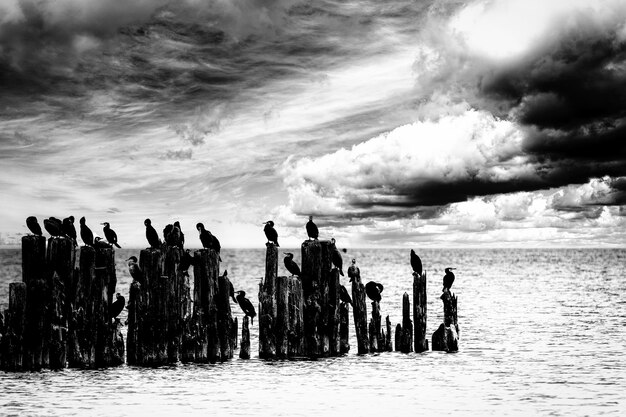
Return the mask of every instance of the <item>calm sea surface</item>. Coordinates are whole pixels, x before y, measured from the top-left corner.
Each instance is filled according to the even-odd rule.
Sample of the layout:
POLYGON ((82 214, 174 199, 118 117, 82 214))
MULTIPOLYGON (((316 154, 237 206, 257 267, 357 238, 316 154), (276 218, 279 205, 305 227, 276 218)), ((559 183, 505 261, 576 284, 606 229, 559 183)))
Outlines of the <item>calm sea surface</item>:
MULTIPOLYGON (((257 321, 251 329, 253 359, 213 365, 184 365, 153 369, 129 367, 87 371, 71 370, 28 373, 0 373, 0 415, 90 416, 183 415, 275 416, 322 415, 494 415, 626 415, 626 250, 418 250, 428 274, 428 335, 442 322, 441 280, 445 266, 457 267, 454 289, 459 299, 460 351, 454 354, 431 352, 420 354, 387 353, 357 356, 351 312, 351 352, 345 357, 314 361, 266 362, 256 359, 258 352, 257 321)), ((385 285, 381 307, 383 316, 389 315, 394 326, 401 320, 401 296, 405 291, 411 294, 412 282, 408 250, 352 250, 344 256, 344 263, 356 257, 364 280, 377 280, 385 285)), ((223 266, 237 289, 244 289, 256 306, 259 279, 263 275, 264 250, 222 250, 223 266)), ((20 250, 0 250, 0 308, 7 308, 9 282, 22 280, 20 250)), ((117 250, 118 291, 127 297, 131 280, 123 260, 139 250, 117 250)), ((233 304, 233 309, 241 322, 241 310, 233 304)), ((280 263, 279 274, 288 274, 280 263)), ((299 249, 293 251, 300 265, 299 249)))

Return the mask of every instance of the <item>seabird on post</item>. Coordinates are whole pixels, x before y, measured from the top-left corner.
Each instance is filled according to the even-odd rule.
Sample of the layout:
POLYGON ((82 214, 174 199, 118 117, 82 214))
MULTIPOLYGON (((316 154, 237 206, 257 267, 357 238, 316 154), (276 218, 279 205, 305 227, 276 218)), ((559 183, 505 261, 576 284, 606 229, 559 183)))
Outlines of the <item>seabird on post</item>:
POLYGON ((265 222, 264 230, 266 237, 268 240, 268 242, 273 242, 276 246, 280 246, 278 243, 278 234, 274 227, 274 222, 270 220, 270 221, 265 222))
POLYGON ((356 265, 356 259, 352 259, 352 264, 348 269, 348 275, 350 278, 349 282, 353 282, 356 278, 356 282, 360 282, 360 270, 356 265))
POLYGON ((135 256, 131 256, 131 257, 127 259, 127 261, 129 273, 133 279, 134 280, 140 282, 138 283, 143 283, 144 279, 143 271, 142 271, 137 262, 138 262, 136 257, 135 256))
POLYGON ((341 285, 340 286, 340 300, 349 304, 352 305, 352 300, 345 286, 341 285))
POLYGON ((309 216, 309 220, 306 225, 306 229, 308 237, 311 239, 317 240, 319 235, 319 231, 317 226, 313 221, 313 216, 309 216))
POLYGON ((375 281, 369 281, 365 286, 366 295, 373 301, 377 301, 380 302, 381 300, 381 294, 384 288, 382 284, 374 282, 375 281))
POLYGON ((443 291, 447 288, 449 291, 455 279, 455 275, 451 271, 451 270, 455 270, 457 268, 445 268, 445 274, 443 278, 443 286, 442 291, 443 291))
POLYGON ((342 271, 343 263, 342 257, 341 255, 335 244, 336 242, 334 238, 331 238, 331 258, 332 262, 338 269, 341 276, 344 276, 343 269, 342 271))
POLYGON ((416 274, 421 276, 423 269, 422 262, 419 256, 415 253, 413 249, 411 249, 410 256, 410 260, 411 266, 413 270, 416 274))
POLYGON ((301 273, 299 266, 296 263, 293 259, 294 255, 291 253, 283 253, 286 255, 284 259, 284 264, 286 269, 294 276, 294 275, 300 277, 301 273))
POLYGON ((220 256, 221 246, 219 241, 210 231, 206 230, 202 223, 197 223, 196 228, 199 232, 199 236, 203 247, 209 249, 213 249, 218 255, 219 261, 222 261, 220 256))
POLYGON ((52 236, 60 236, 63 234, 62 221, 54 217, 49 217, 51 218, 45 219, 43 221, 44 227, 48 233, 52 236))
POLYGON ((74 216, 69 216, 68 218, 64 218, 62 222, 62 227, 63 233, 71 239, 75 247, 78 244, 76 243, 77 233, 74 224, 74 220, 75 220, 74 216))
POLYGON ((235 298, 245 315, 251 318, 251 324, 253 324, 253 320, 256 315, 256 312, 250 300, 245 297, 246 294, 245 291, 239 291, 235 292, 237 295, 235 298))
POLYGON ((104 225, 103 230, 106 239, 110 244, 114 245, 119 248, 121 248, 121 247, 117 242, 117 235, 114 230, 110 228, 110 224, 107 222, 105 222, 101 224, 104 225))
POLYGON ((90 228, 86 225, 86 221, 85 217, 81 217, 79 221, 80 225, 80 232, 81 238, 86 246, 94 246, 94 238, 93 233, 90 228))
POLYGON ((110 318, 115 318, 122 312, 125 305, 125 299, 120 293, 116 293, 116 301, 112 302, 109 309, 110 313, 110 318))
POLYGON ((179 234, 180 235, 179 242, 179 247, 181 250, 182 252, 184 245, 184 234, 182 231, 182 229, 179 221, 175 221, 174 224, 174 228, 178 228, 179 234))
POLYGON ((41 227, 38 222, 37 218, 34 216, 30 216, 26 218, 26 224, 29 230, 34 234, 40 236, 42 235, 42 231, 41 227))
POLYGON ((154 228, 151 224, 151 220, 148 218, 144 220, 144 224, 146 227, 146 238, 150 246, 150 249, 156 249, 160 248, 161 244, 158 234, 154 228))

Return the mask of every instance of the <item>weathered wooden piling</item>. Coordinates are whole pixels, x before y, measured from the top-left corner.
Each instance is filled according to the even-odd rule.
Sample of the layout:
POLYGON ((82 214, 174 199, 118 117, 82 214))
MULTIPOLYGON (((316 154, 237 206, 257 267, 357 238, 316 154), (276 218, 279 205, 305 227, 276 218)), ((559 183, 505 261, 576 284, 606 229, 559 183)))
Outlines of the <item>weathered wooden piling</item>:
POLYGON ((5 330, 0 347, 2 361, 0 363, 1 368, 8 371, 19 371, 24 369, 25 337, 26 331, 27 285, 23 282, 9 283, 9 307, 5 315, 5 330))
POLYGON ((395 335, 395 348, 394 350, 399 353, 402 349, 402 337, 403 333, 402 330, 402 326, 399 322, 396 326, 395 335))
POLYGON ((346 354, 350 351, 349 338, 349 304, 345 302, 341 302, 339 310, 340 320, 340 354, 346 354))
POLYGON ((213 363, 221 359, 220 347, 217 322, 217 297, 219 289, 218 279, 219 273, 219 254, 212 249, 202 249, 194 252, 194 309, 197 309, 200 320, 200 328, 204 335, 202 335, 203 344, 206 343, 206 360, 213 363))
POLYGON ((386 327, 387 331, 385 343, 385 350, 391 352, 392 350, 392 342, 391 335, 392 331, 391 326, 391 322, 389 316, 387 316, 386 319, 386 327))
POLYGON ((370 350, 368 334, 367 313, 365 288, 360 279, 359 278, 355 278, 352 283, 352 292, 353 314, 357 343, 358 353, 363 354, 368 353, 370 350))
POLYGON ((258 299, 259 303, 258 325, 259 331, 259 357, 262 359, 271 359, 277 356, 276 345, 276 325, 277 313, 276 308, 277 304, 276 295, 276 287, 278 264, 278 248, 274 243, 268 242, 266 245, 266 253, 265 276, 260 282, 258 299))
POLYGON ((242 323, 242 337, 241 342, 240 353, 239 357, 242 359, 250 359, 250 343, 249 320, 249 316, 244 316, 242 323))
POLYGON ((444 310, 444 321, 432 335, 432 351, 439 351, 454 352, 458 351, 458 335, 459 331, 457 319, 457 297, 451 293, 449 289, 446 288, 440 298, 442 299, 444 310))
POLYGON ((426 334, 427 320, 427 278, 426 271, 421 274, 414 272, 413 275, 414 279, 413 284, 413 310, 414 332, 414 348, 415 352, 423 352, 429 350, 428 339, 426 334))
POLYGON ((220 360, 224 361, 233 358, 236 338, 236 321, 233 320, 230 302, 230 291, 232 284, 227 276, 223 275, 218 277, 218 290, 217 301, 218 315, 217 319, 218 329, 218 335, 220 343, 220 360))
POLYGON ((400 351, 404 353, 408 353, 413 351, 413 324, 410 317, 410 306, 409 295, 405 292, 403 295, 402 304, 403 318, 402 325, 398 324, 396 331, 396 351, 400 351), (398 347, 398 342, 399 344, 399 350, 398 347))

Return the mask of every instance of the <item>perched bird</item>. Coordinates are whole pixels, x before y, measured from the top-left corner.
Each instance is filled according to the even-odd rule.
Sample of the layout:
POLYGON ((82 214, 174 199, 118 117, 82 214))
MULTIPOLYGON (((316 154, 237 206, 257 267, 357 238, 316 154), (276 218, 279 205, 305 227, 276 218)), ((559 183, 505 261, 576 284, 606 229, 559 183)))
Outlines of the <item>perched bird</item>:
POLYGON ((415 274, 421 275, 423 271, 422 262, 419 256, 415 253, 413 249, 411 249, 410 256, 410 260, 411 266, 415 274))
POLYGON ((284 259, 284 263, 285 267, 292 275, 293 276, 300 276, 301 274, 300 268, 298 266, 293 259, 294 255, 291 253, 283 253, 286 255, 284 259))
POLYGON ((76 245, 76 241, 77 235, 76 230, 74 224, 74 220, 75 220, 73 216, 69 216, 68 218, 64 218, 62 222, 62 229, 63 233, 69 237, 73 241, 74 245, 76 245))
POLYGON ((141 283, 144 281, 144 277, 143 272, 137 262, 138 262, 137 258, 135 256, 131 256, 131 257, 127 259, 127 263, 129 271, 129 273, 133 279, 133 280, 137 281, 141 283))
POLYGON ((340 300, 344 302, 348 303, 352 305, 352 300, 345 286, 341 285, 340 288, 340 300))
POLYGON ((194 259, 192 255, 191 257, 190 250, 189 248, 182 253, 181 258, 179 265, 179 270, 183 271, 184 276, 190 277, 189 276, 188 269, 189 269, 192 264, 193 266, 194 259))
POLYGON ((251 324, 253 324, 253 320, 256 315, 256 312, 250 300, 245 297, 246 294, 245 291, 237 291, 236 294, 237 294, 235 298, 245 315, 251 318, 251 324))
POLYGON ((309 220, 306 225, 306 228, 307 234, 310 239, 314 239, 317 240, 319 235, 319 231, 317 226, 313 221, 313 216, 309 216, 309 220))
POLYGON ((51 217, 47 219, 43 219, 44 227, 48 233, 52 236, 61 236, 63 233, 62 221, 54 217, 51 217))
POLYGON ((356 265, 356 259, 352 259, 352 264, 348 269, 348 275, 350 278, 349 282, 353 282, 356 278, 356 282, 360 282, 360 270, 356 265))
POLYGON ((270 220, 270 221, 265 222, 264 231, 266 236, 268 240, 268 242, 274 242, 276 246, 280 246, 278 243, 278 234, 274 227, 274 222, 270 220))
MULTIPOLYGON (((210 231, 206 230, 202 223, 198 223, 195 228, 200 232, 199 236, 203 247, 208 249, 212 249, 219 255, 221 250, 221 246, 219 241, 210 231)), ((220 256, 218 260, 222 261, 220 256)))
POLYGON ((26 224, 28 228, 33 234, 41 236, 42 235, 42 231, 41 227, 38 222, 37 218, 34 216, 28 216, 26 220, 26 224))
POLYGON ((85 217, 81 217, 79 221, 80 225, 80 232, 81 238, 86 246, 94 246, 94 237, 92 232, 90 228, 86 225, 86 221, 85 217))
POLYGON ((457 268, 445 268, 445 274, 443 278, 443 286, 442 291, 443 291, 447 288, 449 291, 455 279, 455 275, 451 271, 451 270, 455 270, 457 268))
POLYGON ((183 250, 184 244, 184 234, 182 231, 182 229, 179 221, 175 221, 177 222, 174 222, 174 227, 177 228, 178 228, 180 235, 180 239, 179 246, 181 250, 183 250))
POLYGON ((381 300, 381 294, 384 288, 382 284, 371 281, 365 285, 366 296, 367 295, 372 301, 376 301, 380 302, 381 300))
POLYGON ((165 242, 167 242, 169 234, 170 234, 173 228, 173 224, 167 224, 163 230, 163 237, 165 242))
POLYGON ((97 236, 95 238, 93 246, 97 248, 110 248, 113 246, 102 239, 101 237, 97 236))
POLYGON ((145 219, 144 224, 146 227, 146 237, 150 246, 150 248, 158 248, 161 246, 161 242, 159 238, 158 234, 154 228, 151 224, 151 220, 149 218, 145 219))
POLYGON ((125 305, 125 299, 120 293, 116 293, 116 301, 112 302, 109 308, 110 316, 110 318, 115 318, 122 312, 125 305))
POLYGON ((105 222, 101 224, 104 225, 103 230, 106 239, 110 244, 114 245, 119 248, 121 248, 121 247, 117 242, 117 235, 114 230, 110 228, 110 224, 107 222, 105 222))
MULTIPOLYGON (((228 279, 229 289, 229 294, 231 298, 232 298, 234 302, 238 302, 237 301, 234 294, 235 294, 233 285, 231 281, 229 280, 228 279)), ((226 269, 225 271, 224 269, 223 277, 225 277, 226 278, 228 274, 226 269)))
POLYGON ((331 258, 332 262, 339 270, 341 276, 344 276, 343 269, 342 271, 343 263, 342 257, 338 249, 336 248, 335 243, 336 242, 334 238, 331 238, 331 258))

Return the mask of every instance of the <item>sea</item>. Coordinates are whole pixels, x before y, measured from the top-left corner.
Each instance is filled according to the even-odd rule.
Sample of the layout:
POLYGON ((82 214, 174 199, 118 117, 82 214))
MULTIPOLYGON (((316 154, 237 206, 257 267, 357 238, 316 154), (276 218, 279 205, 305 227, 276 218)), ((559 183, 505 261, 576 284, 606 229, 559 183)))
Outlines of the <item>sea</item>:
MULTIPOLYGON (((169 416, 173 415, 284 416, 340 415, 347 416, 469 415, 484 416, 575 416, 626 415, 626 249, 416 249, 428 274, 428 336, 442 323, 441 285, 445 267, 457 267, 453 291, 458 296, 459 351, 455 353, 433 352, 403 354, 398 352, 358 355, 351 312, 350 319, 350 352, 342 357, 305 361, 266 361, 258 359, 258 322, 251 327, 251 357, 215 364, 182 364, 157 368, 125 366, 108 369, 47 371, 18 373, 0 371, 0 416, 169 416)), ((380 313, 389 316, 394 328, 401 320, 402 294, 413 294, 409 249, 355 249, 343 254, 345 264, 356 258, 364 282, 371 280, 384 284, 380 313)), ((265 250, 222 249, 222 271, 226 268, 236 290, 243 289, 256 306, 259 282, 264 273, 265 250)), ((9 282, 21 281, 21 254, 19 249, 0 249, 0 308, 7 308, 9 282)), ((131 281, 124 260, 139 253, 139 249, 118 249, 116 255, 118 291, 127 297, 131 281)), ((241 323, 242 311, 233 303, 233 310, 241 323)), ((300 263, 300 249, 292 249, 296 262, 300 263)), ((288 275, 281 262, 278 274, 288 275)), ((340 279, 347 286, 347 276, 340 279)))

